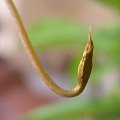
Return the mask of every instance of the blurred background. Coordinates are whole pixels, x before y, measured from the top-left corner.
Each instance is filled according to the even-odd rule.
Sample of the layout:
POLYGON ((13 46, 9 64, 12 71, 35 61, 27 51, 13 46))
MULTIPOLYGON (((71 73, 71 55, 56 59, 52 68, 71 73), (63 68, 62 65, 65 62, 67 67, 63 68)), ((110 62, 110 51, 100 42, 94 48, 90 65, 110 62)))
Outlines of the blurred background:
POLYGON ((82 94, 73 98, 63 98, 54 93, 45 85, 43 81, 31 65, 31 63, 23 48, 16 31, 14 23, 12 22, 10 14, 4 0, 0 0, 0 5, 0 120, 120 120, 120 57, 120 0, 13 0, 18 10, 29 35, 32 44, 41 60, 43 65, 46 70, 54 80, 58 84, 65 88, 72 88, 76 85, 77 75, 77 67, 81 58, 88 36, 88 26, 92 25, 92 37, 94 44, 94 50, 93 67, 91 75, 87 85, 82 94))

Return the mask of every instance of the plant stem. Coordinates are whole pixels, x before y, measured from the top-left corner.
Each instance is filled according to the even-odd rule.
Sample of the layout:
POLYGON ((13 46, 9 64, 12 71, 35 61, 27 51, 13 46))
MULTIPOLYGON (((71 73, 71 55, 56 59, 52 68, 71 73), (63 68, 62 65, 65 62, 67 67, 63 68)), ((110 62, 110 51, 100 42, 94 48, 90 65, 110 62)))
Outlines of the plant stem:
POLYGON ((35 52, 31 44, 28 36, 24 26, 16 8, 12 0, 6 0, 7 3, 12 16, 16 27, 18 32, 18 34, 26 52, 27 52, 27 56, 28 55, 33 66, 37 71, 38 73, 42 78, 49 88, 58 94, 65 97, 71 97, 76 96, 81 93, 84 89, 86 85, 90 75, 92 67, 92 61, 93 45, 91 38, 91 32, 89 32, 89 36, 87 44, 84 51, 82 59, 78 67, 78 77, 77 86, 75 88, 68 90, 66 90, 57 85, 50 77, 46 72, 42 66, 42 65, 35 52))

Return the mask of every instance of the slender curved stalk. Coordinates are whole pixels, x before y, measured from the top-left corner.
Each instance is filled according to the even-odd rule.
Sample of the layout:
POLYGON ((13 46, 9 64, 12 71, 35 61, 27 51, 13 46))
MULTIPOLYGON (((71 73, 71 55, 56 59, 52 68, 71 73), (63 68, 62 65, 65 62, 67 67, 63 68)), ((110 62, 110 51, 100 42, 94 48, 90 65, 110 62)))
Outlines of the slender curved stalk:
POLYGON ((85 50, 84 50, 82 58, 78 67, 78 75, 77 86, 74 88, 69 90, 61 88, 60 86, 56 84, 46 72, 43 67, 34 50, 31 44, 28 36, 21 19, 14 4, 12 0, 6 0, 8 6, 15 23, 16 27, 18 31, 18 34, 21 40, 22 44, 24 47, 28 55, 33 66, 37 71, 38 73, 42 78, 49 88, 55 92, 56 93, 62 96, 67 97, 72 97, 76 96, 81 93, 84 89, 86 85, 90 75, 92 67, 92 63, 93 47, 93 43, 91 39, 91 31, 89 31, 88 40, 87 44, 86 45, 85 50))

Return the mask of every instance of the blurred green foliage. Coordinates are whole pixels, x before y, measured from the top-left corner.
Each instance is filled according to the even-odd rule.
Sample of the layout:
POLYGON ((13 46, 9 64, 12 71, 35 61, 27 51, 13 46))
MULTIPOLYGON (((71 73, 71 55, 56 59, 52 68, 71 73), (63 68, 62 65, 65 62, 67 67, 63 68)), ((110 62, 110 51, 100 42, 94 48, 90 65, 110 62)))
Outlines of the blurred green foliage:
POLYGON ((118 120, 120 119, 120 115, 119 114, 120 108, 119 101, 120 99, 109 98, 103 99, 98 101, 92 100, 80 101, 82 100, 77 100, 67 103, 61 103, 53 104, 49 106, 41 108, 36 109, 25 116, 22 120, 57 120, 74 120, 88 118, 94 120, 118 120))
POLYGON ((58 46, 62 45, 73 44, 71 45, 75 44, 75 45, 79 43, 80 42, 79 38, 80 39, 83 33, 85 33, 84 30, 85 29, 77 24, 74 24, 74 23, 62 20, 54 19, 47 19, 49 20, 44 20, 38 23, 37 23, 31 27, 30 28, 29 35, 32 43, 34 47, 35 47, 40 50, 45 48, 45 49, 58 46))
POLYGON ((111 5, 110 6, 115 8, 116 9, 120 12, 120 0, 97 0, 104 3, 107 5, 111 5))

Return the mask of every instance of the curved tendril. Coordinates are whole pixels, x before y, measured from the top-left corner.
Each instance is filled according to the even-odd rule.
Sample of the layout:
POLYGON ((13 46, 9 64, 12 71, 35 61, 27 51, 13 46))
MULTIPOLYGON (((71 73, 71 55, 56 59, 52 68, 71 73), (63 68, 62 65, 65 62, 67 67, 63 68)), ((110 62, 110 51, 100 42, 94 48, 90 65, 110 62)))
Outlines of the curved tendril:
POLYGON ((62 96, 67 97, 72 97, 76 96, 81 93, 84 89, 86 85, 90 75, 92 67, 92 63, 93 49, 93 43, 91 37, 91 31, 89 31, 88 40, 88 41, 84 50, 82 58, 78 67, 78 75, 77 86, 74 88, 69 90, 61 88, 60 86, 56 84, 46 72, 43 67, 34 50, 31 44, 28 36, 21 19, 14 4, 12 0, 6 0, 7 3, 10 11, 12 15, 14 21, 18 31, 19 36, 21 39, 21 41, 26 51, 28 56, 29 56, 30 60, 31 61, 33 66, 37 71, 38 73, 42 78, 49 88, 55 92, 56 93, 62 96))

